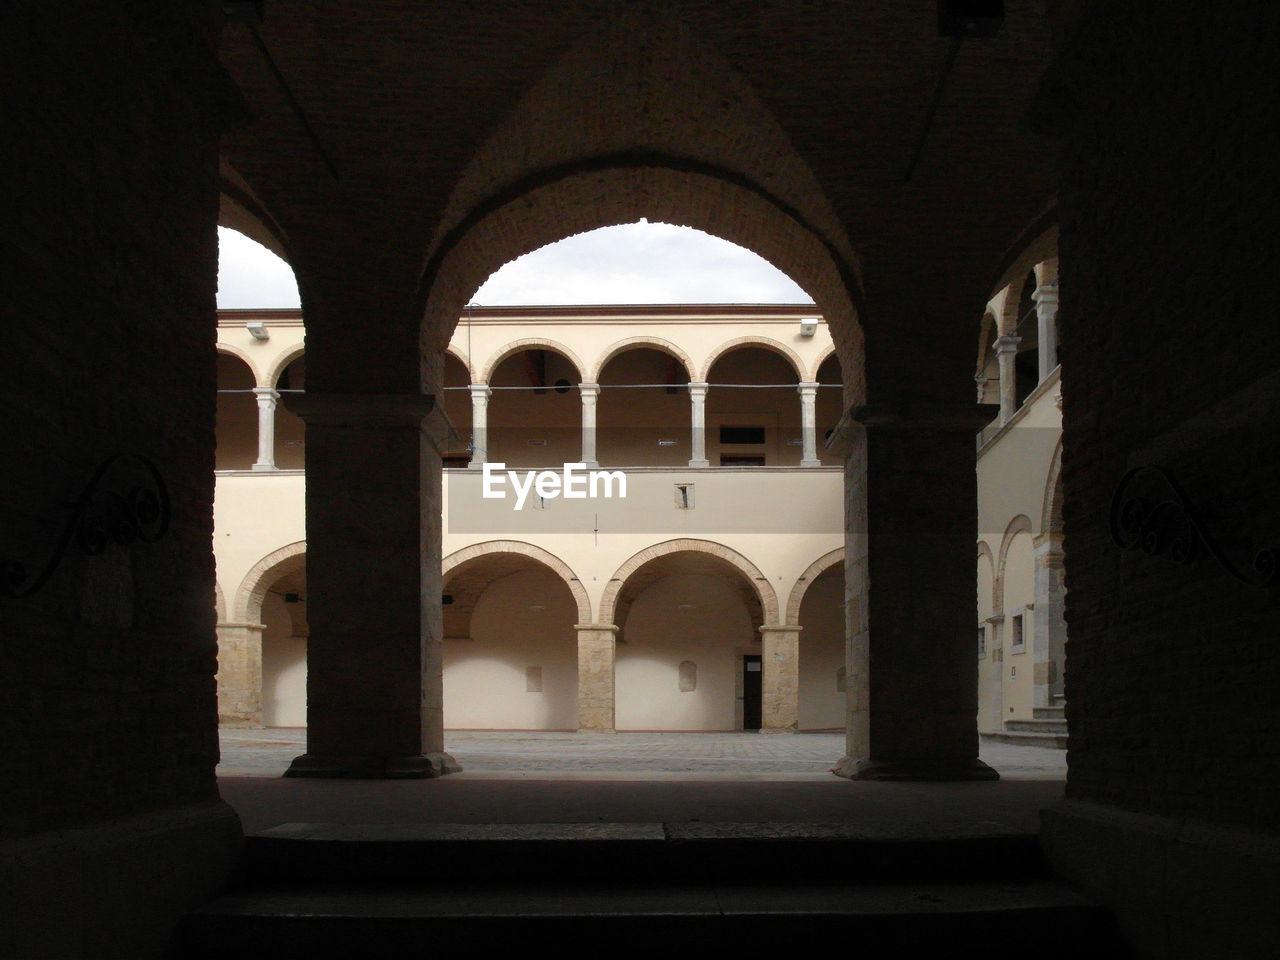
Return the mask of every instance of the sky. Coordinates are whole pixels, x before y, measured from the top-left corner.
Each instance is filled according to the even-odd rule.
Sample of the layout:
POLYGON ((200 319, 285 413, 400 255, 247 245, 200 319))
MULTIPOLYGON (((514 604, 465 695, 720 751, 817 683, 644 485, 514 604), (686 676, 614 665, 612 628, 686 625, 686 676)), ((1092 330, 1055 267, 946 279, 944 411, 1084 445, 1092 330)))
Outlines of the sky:
MULTIPOLYGON (((580 304, 663 303, 812 303, 812 299, 788 277, 751 251, 691 228, 642 221, 637 223, 604 228, 568 238, 509 262, 493 274, 471 299, 484 306, 580 304)), ((299 307, 297 288, 290 267, 274 254, 235 231, 219 227, 220 250, 218 304, 220 308, 299 307)))

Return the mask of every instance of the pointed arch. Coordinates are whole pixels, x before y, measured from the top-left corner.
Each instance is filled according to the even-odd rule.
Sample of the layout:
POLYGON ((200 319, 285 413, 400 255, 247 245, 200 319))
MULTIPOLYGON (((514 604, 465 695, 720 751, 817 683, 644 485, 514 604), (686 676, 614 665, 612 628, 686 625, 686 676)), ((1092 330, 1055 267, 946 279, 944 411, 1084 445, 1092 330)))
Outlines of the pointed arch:
POLYGON ((789 596, 786 611, 785 625, 799 626, 799 615, 804 596, 812 582, 828 569, 844 561, 844 548, 840 547, 825 554, 811 563, 800 576, 794 585, 789 596))

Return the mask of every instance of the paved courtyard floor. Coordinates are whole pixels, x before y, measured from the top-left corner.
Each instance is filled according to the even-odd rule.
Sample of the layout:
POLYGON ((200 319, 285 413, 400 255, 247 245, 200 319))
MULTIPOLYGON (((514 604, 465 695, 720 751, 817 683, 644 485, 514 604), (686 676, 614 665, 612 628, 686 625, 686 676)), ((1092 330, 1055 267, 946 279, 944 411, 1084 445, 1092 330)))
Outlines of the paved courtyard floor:
POLYGON ((708 829, 773 831, 783 824, 876 837, 905 838, 1033 834, 1039 829, 1039 811, 1062 797, 1066 766, 1064 751, 984 742, 980 756, 1002 774, 999 781, 947 783, 854 782, 836 777, 829 770, 843 754, 844 738, 838 734, 763 735, 754 733, 623 733, 611 735, 541 732, 450 732, 445 745, 465 771, 435 780, 351 780, 289 779, 281 776, 292 759, 305 751, 305 731, 298 729, 222 730, 222 762, 218 769, 220 794, 238 813, 248 834, 286 823, 400 824, 541 823, 697 823, 708 829))
MULTIPOLYGON (((783 780, 831 779, 831 769, 844 753, 844 734, 831 733, 772 734, 746 733, 648 733, 586 734, 559 732, 458 731, 446 733, 446 749, 464 768, 458 779, 684 779, 783 780)), ((305 729, 274 728, 261 730, 225 729, 220 732, 222 755, 218 776, 277 777, 306 749, 305 729)), ((982 741, 980 757, 1007 779, 1064 780, 1066 775, 1066 752, 1061 750, 982 741)))

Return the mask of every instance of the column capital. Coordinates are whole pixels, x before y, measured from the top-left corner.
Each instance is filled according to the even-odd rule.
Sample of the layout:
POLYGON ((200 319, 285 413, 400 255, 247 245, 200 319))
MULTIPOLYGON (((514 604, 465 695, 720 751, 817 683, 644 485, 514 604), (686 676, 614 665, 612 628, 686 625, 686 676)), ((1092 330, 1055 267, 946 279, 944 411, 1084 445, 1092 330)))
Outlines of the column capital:
POLYGON ((618 625, 608 624, 574 624, 574 630, 579 632, 590 631, 617 633, 619 629, 618 625))
POLYGON ((709 383, 702 381, 690 381, 687 385, 691 397, 704 398, 709 388, 709 383))
POLYGON ((818 388, 821 385, 815 381, 800 381, 797 385, 797 392, 802 396, 815 396, 818 388))
POLYGON ((1010 334, 998 337, 995 341, 995 347, 997 355, 1002 354, 1016 353, 1018 347, 1023 339, 1019 336, 1010 334))
POLYGON ((578 385, 582 396, 584 399, 588 397, 594 398, 598 396, 600 391, 600 384, 593 382, 582 382, 578 385))
POLYGON ((280 394, 274 387, 255 387, 251 389, 260 403, 267 400, 276 401, 280 399, 280 394))
POLYGON ((804 628, 800 625, 763 625, 757 628, 760 633, 792 633, 799 634, 804 628))
POLYGON ((290 395, 285 401, 285 406, 310 426, 380 428, 422 426, 426 418, 436 409, 435 398, 427 394, 353 394, 308 392, 290 395))
POLYGON ((1042 305, 1057 304, 1059 292, 1057 282, 1052 283, 1043 283, 1037 286, 1031 296, 1033 300, 1037 305, 1042 305))
POLYGON ((487 399, 492 395, 492 391, 487 383, 474 383, 469 385, 469 389, 473 400, 483 399, 487 399))

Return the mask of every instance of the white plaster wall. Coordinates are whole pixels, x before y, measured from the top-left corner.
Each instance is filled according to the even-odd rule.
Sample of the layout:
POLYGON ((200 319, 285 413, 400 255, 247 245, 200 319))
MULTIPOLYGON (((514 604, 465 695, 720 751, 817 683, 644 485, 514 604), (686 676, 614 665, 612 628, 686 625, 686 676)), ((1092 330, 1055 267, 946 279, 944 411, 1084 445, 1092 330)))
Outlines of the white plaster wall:
POLYGON ((837 688, 837 672, 844 664, 844 583, 842 575, 821 576, 806 592, 800 608, 799 667, 799 708, 798 727, 802 730, 844 729, 845 721, 845 693, 837 688))
POLYGON ((293 619, 283 599, 275 593, 268 593, 264 600, 262 613, 265 629, 262 640, 262 706, 264 727, 304 727, 306 723, 306 661, 307 641, 305 637, 293 636, 293 619))
MULTIPOLYGON (((979 699, 978 728, 983 733, 999 732, 1001 728, 1000 705, 994 702, 991 693, 992 686, 1004 665, 994 658, 994 652, 999 648, 1000 640, 999 625, 985 622, 993 614, 992 587, 994 574, 991 557, 983 553, 978 559, 978 577, 977 616, 975 627, 975 656, 977 643, 977 626, 986 626, 986 653, 977 660, 979 699)), ((995 549, 999 549, 998 542, 995 549)))
POLYGON ((540 568, 515 573, 491 584, 481 596, 471 618, 471 640, 446 640, 444 655, 444 724, 450 729, 574 730, 577 725, 577 692, 576 607, 564 582, 552 571, 540 568), (527 691, 527 667, 541 667, 542 692, 527 691))
POLYGON ((743 652, 761 653, 744 602, 722 578, 708 575, 676 575, 657 580, 638 596, 623 627, 616 660, 616 725, 618 730, 731 730, 740 728, 741 716, 737 701, 743 652), (697 689, 687 692, 679 691, 678 665, 687 659, 697 664, 697 689))
POLYGON ((1034 603, 1034 557, 1031 535, 1019 532, 1011 541, 1006 558, 1004 585, 1004 620, 1002 626, 1004 648, 1003 697, 1002 719, 1028 719, 1032 718, 1034 680, 1033 649, 1033 612, 1026 605, 1034 603), (1013 617, 1020 612, 1023 616, 1023 644, 1016 652, 1012 644, 1013 617))

